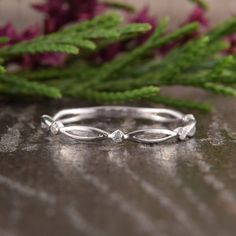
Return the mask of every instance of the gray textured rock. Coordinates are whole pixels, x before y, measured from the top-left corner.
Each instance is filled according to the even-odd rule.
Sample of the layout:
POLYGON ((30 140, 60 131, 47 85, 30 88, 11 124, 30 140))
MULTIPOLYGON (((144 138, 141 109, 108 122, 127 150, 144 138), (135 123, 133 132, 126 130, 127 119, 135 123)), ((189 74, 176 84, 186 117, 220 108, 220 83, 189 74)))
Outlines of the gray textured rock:
MULTIPOLYGON (((0 117, 0 235, 34 236, 51 235, 76 235, 91 235, 114 236, 127 235, 131 236, 148 235, 154 236, 159 235, 235 235, 236 227, 235 221, 236 217, 236 141, 235 137, 236 125, 236 101, 232 99, 211 98, 218 108, 214 114, 205 114, 195 113, 198 123, 198 127, 196 137, 190 140, 176 143, 155 145, 146 145, 130 142, 115 143, 109 140, 92 144, 80 143, 68 138, 64 138, 59 135, 51 136, 43 132, 40 128, 40 114, 52 114, 60 108, 78 107, 77 101, 64 101, 60 103, 51 102, 34 106, 23 103, 1 103, 0 108, 1 112, 0 117), (229 111, 228 107, 234 108, 229 111)), ((139 125, 132 121, 103 122, 101 119, 93 124, 111 131, 120 128, 124 130, 139 125)))

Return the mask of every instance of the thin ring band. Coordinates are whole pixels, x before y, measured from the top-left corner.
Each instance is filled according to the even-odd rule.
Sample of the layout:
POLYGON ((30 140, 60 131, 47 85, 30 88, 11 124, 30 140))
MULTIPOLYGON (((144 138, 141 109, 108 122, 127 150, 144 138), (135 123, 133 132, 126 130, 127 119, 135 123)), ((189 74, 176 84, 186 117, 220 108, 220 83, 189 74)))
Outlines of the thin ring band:
POLYGON ((124 140, 146 143, 159 143, 170 139, 177 138, 180 140, 185 140, 190 137, 193 137, 196 131, 196 118, 191 114, 184 114, 175 110, 159 108, 146 108, 122 106, 96 106, 98 107, 79 108, 62 110, 58 112, 52 117, 44 114, 41 118, 41 127, 46 130, 55 135, 60 133, 80 141, 95 141, 107 139, 112 139, 113 141, 118 143, 124 140), (136 119, 145 119, 165 124, 176 123, 180 123, 182 124, 174 129, 164 128, 150 128, 137 130, 129 132, 123 132, 120 130, 115 130, 114 132, 110 133, 104 130, 90 126, 78 125, 72 123, 88 119, 95 119, 102 116, 103 117, 128 117, 136 119))

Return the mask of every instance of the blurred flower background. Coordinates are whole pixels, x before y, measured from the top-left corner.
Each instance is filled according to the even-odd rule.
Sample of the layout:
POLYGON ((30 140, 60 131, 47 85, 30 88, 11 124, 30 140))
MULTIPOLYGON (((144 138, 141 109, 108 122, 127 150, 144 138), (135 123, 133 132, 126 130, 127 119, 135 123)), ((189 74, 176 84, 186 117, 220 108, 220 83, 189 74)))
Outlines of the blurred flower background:
MULTIPOLYGON (((117 1, 81 0, 72 0, 68 1, 62 0, 48 0, 44 1, 16 0, 10 1, 0 0, 0 8, 5 10, 0 12, 3 23, 0 26, 0 36, 6 36, 10 38, 8 44, 12 44, 37 37, 41 35, 54 32, 71 23, 78 22, 91 19, 98 15, 102 14, 118 3, 117 1)), ((158 25, 158 19, 168 15, 171 19, 173 29, 174 28, 193 22, 198 22, 202 26, 201 30, 204 34, 209 28, 212 23, 223 19, 228 16, 228 11, 226 16, 217 13, 221 9, 222 2, 226 13, 228 7, 233 7, 236 3, 230 0, 224 2, 216 1, 219 3, 208 1, 209 5, 214 8, 217 12, 213 11, 207 14, 204 4, 200 1, 194 1, 201 3, 194 6, 186 0, 167 1, 133 0, 125 1, 119 1, 120 7, 123 8, 124 14, 127 19, 127 22, 148 23, 152 26, 152 30, 132 41, 132 44, 128 41, 116 43, 111 45, 107 48, 94 55, 94 58, 99 61, 106 61, 114 58, 122 51, 130 50, 130 44, 133 48, 145 42, 148 37, 154 32, 158 25), (134 13, 129 6, 136 7, 138 10, 134 13), (120 5, 123 2, 124 6, 120 5)), ((67 57, 64 53, 45 53, 40 55, 24 55, 20 60, 20 64, 26 68, 33 68, 39 65, 62 66, 67 57)), ((184 43, 193 38, 199 36, 201 32, 194 32, 192 35, 164 47, 158 51, 163 55, 167 54, 175 45, 184 43)), ((236 50, 236 39, 233 34, 227 40, 233 46, 226 51, 233 55, 236 50)))
MULTIPOLYGON (((90 19, 105 12, 109 9, 111 3, 117 1, 81 0, 73 0, 69 1, 59 0, 14 0, 10 1, 4 0, 0 0, 0 13, 1 17, 0 36, 8 36, 11 40, 7 44, 13 44, 24 40, 28 40, 39 36, 43 34, 47 34, 58 30, 62 27, 73 22, 90 19)), ((216 23, 227 18, 234 7, 236 8, 236 2, 231 0, 223 1, 207 1, 211 9, 210 13, 206 13, 204 8, 201 4, 194 6, 189 2, 185 0, 161 0, 157 1, 151 0, 123 0, 118 3, 130 4, 139 10, 134 14, 131 9, 123 9, 128 22, 148 23, 153 26, 152 30, 145 35, 138 38, 132 45, 133 47, 142 44, 148 38, 158 25, 158 19, 168 15, 171 19, 171 26, 174 28, 195 21, 200 23, 203 31, 207 30, 212 22, 216 23), (224 12, 222 12, 222 3, 224 7, 224 12)), ((28 68, 32 68, 39 65, 62 66, 67 56, 61 53, 45 53, 47 54, 30 56, 28 55, 23 56, 21 60, 21 66, 28 68)), ((113 59, 119 52, 129 48, 130 42, 123 42, 111 45, 97 55, 95 55, 97 59, 104 61, 113 59)), ((229 41, 233 47, 226 51, 234 54, 236 41, 235 36, 230 36, 229 41)), ((177 43, 162 48, 160 52, 164 55, 177 43)), ((182 43, 187 41, 192 38, 197 36, 200 32, 196 32, 188 38, 182 39, 182 43)))
POLYGON ((159 93, 161 87, 178 85, 199 88, 222 95, 236 96, 235 81, 235 63, 236 41, 235 31, 236 19, 234 10, 236 6, 235 1, 191 0, 144 1, 131 0, 127 1, 105 0, 39 0, 31 1, 15 0, 11 1, 1 0, 0 5, 0 11, 1 17, 0 30, 1 73, 8 72, 1 76, 3 93, 12 94, 29 94, 59 98, 63 96, 76 96, 98 102, 115 102, 135 100, 153 97, 152 101, 173 106, 196 108, 204 110, 210 110, 208 106, 176 100, 168 97, 162 97, 159 93), (112 16, 106 16, 110 11, 117 12, 112 16), (166 16, 170 18, 170 25, 168 25, 166 16), (215 27, 220 21, 224 24, 215 27), (32 78, 39 82, 31 82, 32 78), (16 70, 11 70, 14 65, 16 70))
MULTIPOLYGON (((184 20, 186 15, 192 10, 193 6, 191 3, 185 0, 122 0, 118 2, 130 3, 134 4, 138 8, 140 9, 147 5, 150 6, 151 13, 155 16, 163 17, 167 15, 172 17, 171 25, 174 27, 178 25, 178 23, 184 20)), ((2 23, 6 22, 10 20, 15 24, 17 28, 23 28, 29 24, 29 18, 31 23, 33 22, 37 22, 42 19, 42 15, 36 12, 28 6, 35 3, 44 2, 44 0, 0 0, 0 9, 1 21, 2 23)), ((218 23, 224 20, 230 16, 230 14, 235 14, 234 9, 236 9, 236 1, 232 0, 223 0, 225 1, 217 0, 206 0, 210 8, 208 15, 211 22, 218 23)))

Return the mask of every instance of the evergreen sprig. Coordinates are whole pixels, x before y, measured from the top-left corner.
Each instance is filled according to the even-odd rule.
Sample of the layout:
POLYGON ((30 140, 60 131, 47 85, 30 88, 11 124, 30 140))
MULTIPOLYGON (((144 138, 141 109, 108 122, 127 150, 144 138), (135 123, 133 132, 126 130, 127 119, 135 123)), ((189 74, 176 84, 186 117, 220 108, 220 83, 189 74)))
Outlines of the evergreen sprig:
POLYGON ((29 81, 26 79, 6 74, 2 75, 0 75, 0 92, 5 94, 5 93, 13 95, 18 95, 18 94, 22 95, 33 96, 40 96, 54 98, 60 98, 62 97, 61 92, 57 88, 53 87, 33 81, 29 81))
MULTIPOLYGON (((148 86, 150 87, 143 87, 139 89, 135 89, 122 92, 99 92, 92 90, 88 90, 90 89, 80 91, 79 96, 94 102, 103 103, 111 103, 124 102, 137 100, 144 99, 148 99, 152 97, 155 97, 159 92, 159 88, 152 86, 148 86)), ((75 94, 71 90, 68 95, 70 95, 74 96, 75 94)))
MULTIPOLYGON (((90 53, 81 54, 79 61, 75 56, 62 68, 45 68, 31 71, 23 70, 15 72, 5 71, 4 67, 0 65, 0 90, 1 94, 40 96, 55 98, 66 96, 78 97, 100 103, 116 103, 142 99, 170 106, 207 111, 211 111, 211 106, 206 103, 199 103, 163 95, 159 93, 163 86, 173 86, 178 85, 196 87, 213 93, 230 96, 236 96, 236 59, 232 56, 224 56, 221 52, 228 47, 224 40, 225 36, 236 32, 236 17, 232 17, 230 20, 212 30, 205 36, 200 37, 182 45, 180 43, 164 58, 158 57, 156 52, 164 46, 173 45, 180 40, 194 32, 198 29, 198 24, 192 23, 184 26, 171 33, 166 33, 168 23, 167 19, 162 20, 154 33, 144 44, 130 51, 120 55, 111 61, 103 64, 94 64, 87 59, 90 53)), ((79 50, 95 51, 112 43, 125 40, 146 32, 151 29, 148 24, 123 24, 121 17, 115 14, 109 14, 97 17, 91 20, 71 25, 56 32, 27 41, 18 43, 14 45, 1 47, 0 52, 1 64, 16 56, 23 55, 28 53, 61 52, 69 54, 78 54, 79 50)), ((9 39, 0 37, 0 43, 6 43, 9 39)), ((203 1, 197 1, 200 5, 203 1)))
POLYGON ((7 72, 6 71, 4 67, 0 65, 0 74, 7 72))
POLYGON ((107 1, 103 1, 103 3, 110 7, 115 9, 124 10, 130 12, 134 12, 135 10, 134 6, 127 3, 120 2, 112 0, 113 1, 107 0, 109 1, 105 0, 107 1))
POLYGON ((5 43, 7 43, 9 40, 9 38, 7 37, 0 37, 0 44, 5 43))
POLYGON ((94 19, 90 21, 83 22, 79 24, 75 24, 67 27, 57 32, 42 36, 35 39, 24 41, 11 46, 7 46, 0 48, 0 57, 7 57, 7 58, 18 55, 27 54, 32 54, 50 52, 61 52, 69 54, 78 54, 80 48, 85 49, 96 50, 96 45, 94 40, 100 40, 105 39, 111 41, 115 41, 121 38, 127 37, 131 37, 135 34, 143 33, 151 29, 148 24, 138 24, 122 25, 121 17, 117 15, 113 14, 108 14, 94 19))

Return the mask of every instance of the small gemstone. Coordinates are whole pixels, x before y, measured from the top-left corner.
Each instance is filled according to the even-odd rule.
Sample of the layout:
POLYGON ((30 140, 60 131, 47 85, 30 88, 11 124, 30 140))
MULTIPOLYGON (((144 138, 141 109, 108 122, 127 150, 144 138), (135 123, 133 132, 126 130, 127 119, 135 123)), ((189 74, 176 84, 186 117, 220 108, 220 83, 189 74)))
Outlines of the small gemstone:
POLYGON ((178 131, 180 141, 181 140, 185 140, 187 137, 187 129, 186 131, 185 127, 180 127, 178 131))
POLYGON ((108 136, 115 142, 118 143, 123 141, 124 137, 124 133, 122 131, 118 130, 115 131, 108 136))
POLYGON ((54 121, 50 127, 50 129, 51 133, 55 135, 58 134, 59 130, 60 132, 60 127, 61 129, 64 125, 59 121, 55 121, 55 123, 54 121))
POLYGON ((50 130, 52 134, 56 135, 58 133, 59 129, 56 123, 54 123, 50 126, 50 130))

